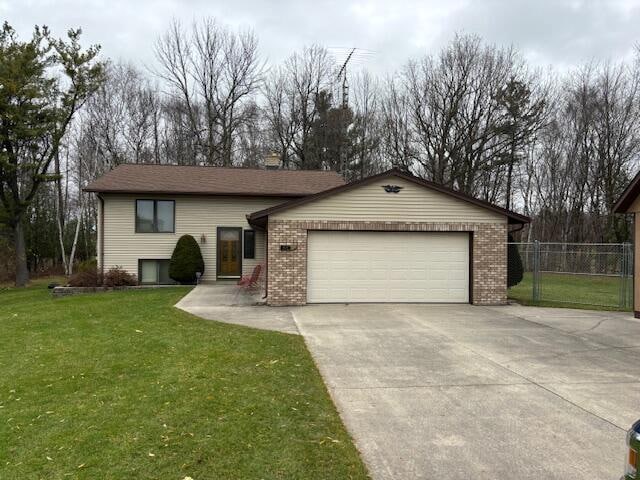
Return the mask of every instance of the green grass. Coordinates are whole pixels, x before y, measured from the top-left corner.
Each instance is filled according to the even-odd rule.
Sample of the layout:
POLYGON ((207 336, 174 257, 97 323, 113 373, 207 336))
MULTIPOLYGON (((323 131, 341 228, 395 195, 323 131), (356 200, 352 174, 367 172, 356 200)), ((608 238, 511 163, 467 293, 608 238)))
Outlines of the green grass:
POLYGON ((332 403, 301 337, 202 320, 172 307, 185 292, 185 288, 175 288, 107 293, 52 299, 42 281, 27 289, 4 288, 0 293, 0 479, 185 479, 332 479, 367 478, 366 470, 332 403))
POLYGON ((532 300, 532 273, 525 273, 523 281, 508 290, 508 297, 523 304, 530 305, 605 310, 623 311, 631 310, 619 307, 620 284, 620 277, 579 275, 550 273, 541 273, 540 285, 541 289, 541 300, 535 304, 532 300))

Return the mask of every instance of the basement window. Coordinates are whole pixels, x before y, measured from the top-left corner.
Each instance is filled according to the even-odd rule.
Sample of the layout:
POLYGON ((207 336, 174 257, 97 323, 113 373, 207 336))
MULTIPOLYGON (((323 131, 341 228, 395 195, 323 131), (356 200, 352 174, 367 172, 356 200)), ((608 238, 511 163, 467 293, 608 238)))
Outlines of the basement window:
POLYGON ((170 260, 166 259, 140 259, 139 261, 138 276, 140 284, 146 284, 150 285, 157 284, 163 285, 173 284, 177 283, 169 277, 169 264, 170 260))

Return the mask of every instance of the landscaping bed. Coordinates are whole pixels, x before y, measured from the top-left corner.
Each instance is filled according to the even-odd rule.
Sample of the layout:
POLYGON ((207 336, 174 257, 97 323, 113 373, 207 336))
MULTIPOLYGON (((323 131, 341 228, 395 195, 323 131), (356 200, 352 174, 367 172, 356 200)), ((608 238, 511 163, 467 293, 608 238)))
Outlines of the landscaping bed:
POLYGON ((177 286, 159 285, 139 285, 135 286, 104 287, 84 287, 62 286, 56 286, 51 289, 51 292, 54 297, 60 297, 80 294, 95 293, 111 291, 134 290, 139 290, 163 288, 173 288, 177 286))

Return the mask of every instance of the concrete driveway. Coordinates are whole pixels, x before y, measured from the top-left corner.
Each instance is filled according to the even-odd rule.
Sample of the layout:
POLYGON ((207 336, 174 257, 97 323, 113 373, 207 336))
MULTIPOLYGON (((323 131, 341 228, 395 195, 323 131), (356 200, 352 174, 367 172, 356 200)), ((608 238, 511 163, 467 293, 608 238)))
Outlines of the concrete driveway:
POLYGON ((626 314, 526 307, 477 307, 466 305, 311 305, 291 310, 299 330, 303 334, 345 422, 375 479, 618 479, 623 468, 625 431, 640 415, 640 323, 626 314))

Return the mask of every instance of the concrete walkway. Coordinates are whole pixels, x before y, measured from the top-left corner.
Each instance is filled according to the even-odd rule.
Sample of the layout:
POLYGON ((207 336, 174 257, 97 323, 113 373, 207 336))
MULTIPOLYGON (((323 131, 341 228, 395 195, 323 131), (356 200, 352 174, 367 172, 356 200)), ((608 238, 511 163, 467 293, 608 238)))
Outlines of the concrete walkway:
POLYGON ((202 284, 196 286, 193 290, 179 301, 175 306, 183 310, 206 319, 261 329, 278 331, 293 334, 299 334, 291 313, 290 309, 283 307, 268 307, 264 305, 260 294, 255 295, 237 294, 237 289, 234 284, 202 284))
POLYGON ((299 330, 303 334, 346 425, 353 436, 374 479, 475 479, 563 480, 569 478, 592 479, 619 478, 625 456, 625 431, 640 415, 640 323, 628 314, 512 306, 491 308, 466 305, 311 305, 293 310, 299 330))

